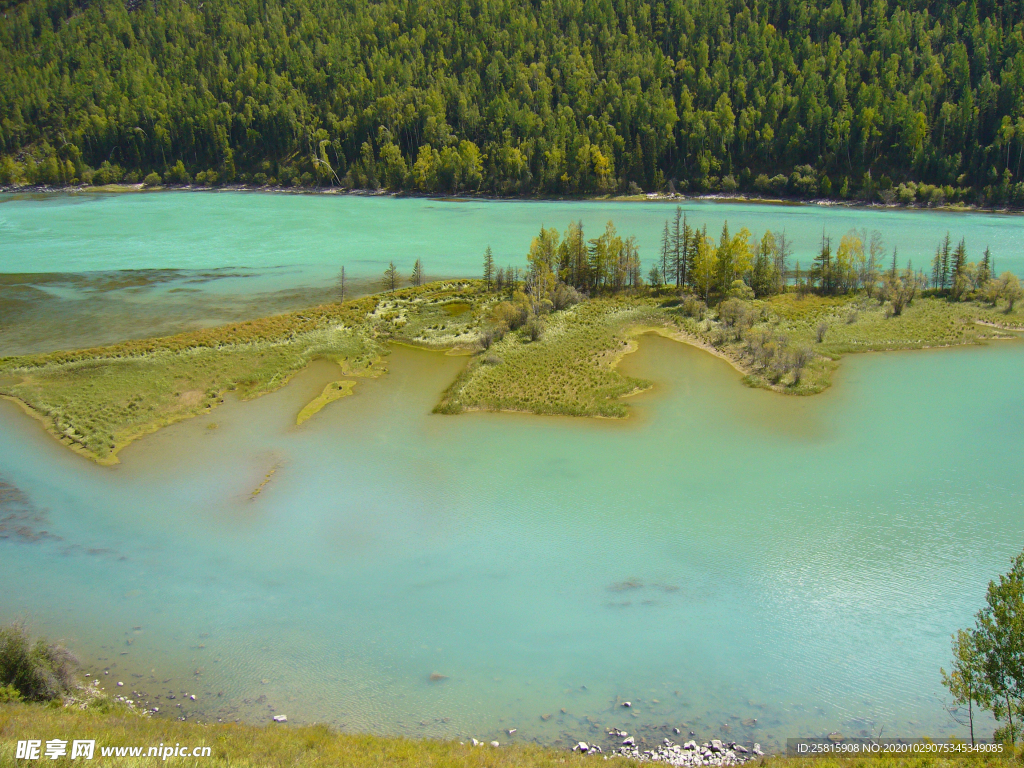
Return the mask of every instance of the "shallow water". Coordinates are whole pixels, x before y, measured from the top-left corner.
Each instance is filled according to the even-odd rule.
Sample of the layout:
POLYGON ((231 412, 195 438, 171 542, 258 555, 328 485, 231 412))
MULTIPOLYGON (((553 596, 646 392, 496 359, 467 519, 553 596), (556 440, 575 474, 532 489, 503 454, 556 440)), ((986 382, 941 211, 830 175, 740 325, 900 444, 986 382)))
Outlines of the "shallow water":
POLYGON ((789 736, 866 731, 894 736, 937 736, 959 731, 942 709, 939 667, 948 664, 950 633, 970 622, 988 583, 1024 544, 1022 457, 1024 347, 1019 342, 957 350, 846 357, 835 388, 818 397, 790 398, 742 387, 734 370, 706 353, 650 335, 622 365, 656 383, 654 390, 629 400, 634 417, 623 422, 500 414, 432 415, 430 409, 465 359, 396 347, 386 377, 357 383, 354 396, 337 401, 297 428, 294 415, 339 372, 323 362, 277 393, 172 426, 123 450, 121 466, 100 468, 66 451, 9 403, 0 403, 0 478, 27 497, 11 508, 30 529, 0 541, 0 620, 24 615, 35 630, 67 638, 109 685, 120 679, 162 710, 187 712, 189 717, 330 722, 351 730, 438 736, 531 739, 552 743, 595 738, 611 725, 661 740, 663 727, 777 745, 789 736))
MULTIPOLYGON (((645 273, 658 260, 663 224, 676 207, 665 202, 501 201, 227 192, 163 192, 0 195, 0 273, 33 273, 17 286, 0 277, 0 355, 85 346, 256 317, 336 299, 336 273, 345 264, 350 294, 371 289, 392 259, 405 277, 419 257, 428 277, 478 276, 485 247, 492 246, 498 266, 524 266, 529 243, 542 225, 564 231, 569 221, 582 220, 588 237, 596 237, 612 219, 623 236, 636 235, 645 273)), ((1024 229, 1019 215, 689 201, 682 205, 691 223, 717 238, 726 219, 733 231, 745 226, 759 238, 766 229, 786 232, 794 247, 793 258, 807 270, 825 232, 837 242, 850 229, 881 231, 889 254, 896 245, 901 259, 927 270, 936 246, 948 230, 955 241, 964 236, 972 261, 990 246, 997 271, 1011 270, 1024 277, 1024 229)))

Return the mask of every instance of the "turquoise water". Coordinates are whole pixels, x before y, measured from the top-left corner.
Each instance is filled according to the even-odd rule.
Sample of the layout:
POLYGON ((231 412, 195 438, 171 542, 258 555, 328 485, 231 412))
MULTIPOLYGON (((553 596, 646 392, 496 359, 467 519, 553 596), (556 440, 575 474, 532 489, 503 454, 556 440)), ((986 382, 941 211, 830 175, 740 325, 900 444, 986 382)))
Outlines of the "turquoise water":
MULTIPOLYGON (((217 268, 272 270, 280 284, 332 280, 342 263, 356 277, 378 276, 392 259, 405 274, 420 257, 429 276, 462 276, 478 274, 485 247, 492 246, 498 264, 522 264, 530 242, 542 224, 563 231, 570 221, 581 220, 588 235, 595 238, 612 219, 621 234, 637 236, 641 257, 652 265, 659 252, 664 221, 673 215, 675 204, 660 202, 530 201, 452 201, 424 198, 272 194, 249 192, 157 192, 136 194, 0 195, 0 236, 3 247, 3 272, 80 272, 98 270, 153 269, 207 270, 217 268)), ((978 259, 986 246, 992 249, 998 269, 1024 274, 1024 231, 1021 216, 808 205, 781 205, 687 201, 681 205, 693 225, 705 226, 716 239, 726 219, 734 231, 744 225, 759 238, 766 229, 786 232, 794 244, 794 257, 806 266, 818 251, 823 230, 836 240, 851 229, 880 230, 889 249, 898 245, 901 256, 926 269, 947 230, 956 239, 964 237, 972 259, 978 259)))
MULTIPOLYGON (((660 338, 647 338, 623 366, 656 382, 655 390, 629 400, 633 416, 624 423, 479 413, 447 418, 429 412, 465 359, 396 348, 387 377, 358 383, 355 393, 296 428, 294 415, 339 372, 319 363, 278 393, 167 428, 126 448, 117 467, 101 468, 65 450, 9 402, 0 408, 0 622, 23 616, 35 631, 66 638, 111 691, 126 692, 173 716, 267 721, 271 714, 385 733, 502 739, 595 740, 611 725, 659 742, 667 727, 776 745, 791 736, 840 732, 930 737, 959 731, 942 707, 939 667, 949 662, 949 634, 970 622, 988 583, 1024 545, 1022 342, 967 349, 846 357, 834 388, 819 397, 789 398, 743 388, 734 370, 710 355, 660 338)), ((83 345, 266 314, 331 298, 333 275, 342 262, 360 290, 391 258, 407 270, 418 256, 433 275, 474 275, 484 247, 519 265, 535 230, 580 218, 591 233, 611 217, 650 260, 672 206, 656 203, 502 202, 225 193, 0 196, 0 354, 83 345)), ((684 205, 694 223, 787 230, 801 260, 811 255, 824 228, 836 236, 853 227, 878 230, 922 265, 947 228, 976 253, 989 244, 999 268, 1024 273, 1021 220, 1010 216, 698 202, 684 205)))
POLYGON ((715 357, 663 339, 647 337, 625 366, 657 382, 653 391, 631 399, 633 419, 617 422, 491 414, 432 416, 429 409, 464 361, 430 352, 395 349, 387 377, 358 383, 356 393, 295 428, 294 413, 338 373, 321 363, 277 393, 173 426, 124 449, 122 465, 102 469, 64 450, 9 403, 0 408, 0 479, 24 492, 16 512, 39 537, 0 538, 0 619, 25 616, 35 630, 67 638, 113 691, 139 690, 166 714, 266 722, 272 714, 383 733, 509 739, 567 743, 597 737, 613 725, 658 741, 672 727, 777 746, 790 736, 840 732, 914 736, 960 733, 942 708, 938 667, 948 663, 949 636, 981 606, 986 585, 1024 545, 1022 457, 1024 349, 1019 341, 971 349, 846 357, 835 388, 815 398, 788 398, 744 388, 733 370, 715 357), (275 469, 256 501, 249 494, 275 469))
MULTIPOLYGON (((112 343, 125 338, 159 335, 257 317, 338 299, 336 276, 345 265, 349 296, 374 290, 390 260, 408 277, 418 257, 428 277, 478 276, 484 249, 491 245, 498 265, 524 266, 529 243, 543 224, 563 232, 570 221, 581 220, 588 236, 596 237, 612 219, 623 236, 636 235, 645 271, 658 260, 663 225, 676 206, 665 202, 497 201, 209 191, 205 192, 92 193, 0 196, 0 274, 0 346, 0 354, 15 354, 112 343)), ((818 250, 823 232, 837 240, 851 229, 881 232, 888 254, 898 246, 901 261, 927 268, 938 243, 948 231, 955 240, 964 237, 971 260, 980 258, 985 247, 991 248, 996 269, 1024 275, 1024 228, 1018 215, 875 209, 835 206, 722 203, 704 200, 682 204, 690 222, 717 238, 726 219, 733 231, 745 225, 758 239, 766 229, 786 232, 794 247, 793 259, 806 269, 818 250)))

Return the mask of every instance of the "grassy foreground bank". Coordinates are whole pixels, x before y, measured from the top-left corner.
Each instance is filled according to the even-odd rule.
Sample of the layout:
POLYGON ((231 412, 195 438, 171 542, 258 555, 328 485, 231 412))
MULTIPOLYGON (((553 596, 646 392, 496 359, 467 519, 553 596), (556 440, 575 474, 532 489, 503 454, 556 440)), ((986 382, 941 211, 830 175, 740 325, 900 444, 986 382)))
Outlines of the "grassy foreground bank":
MULTIPOLYGON (((105 713, 27 704, 0 705, 0 766, 31 765, 35 761, 15 760, 16 741, 27 739, 96 739, 96 752, 93 761, 61 759, 43 761, 48 765, 114 765, 128 768, 157 765, 247 768, 254 767, 344 766, 352 768, 391 766, 433 766, 448 768, 549 768, 587 764, 587 757, 531 745, 472 746, 469 742, 403 739, 338 733, 324 726, 293 726, 282 724, 255 726, 232 724, 209 725, 150 718, 129 712, 105 713), (157 746, 161 744, 211 747, 211 756, 197 758, 101 757, 100 746, 157 746)), ((603 766, 628 766, 636 763, 620 758, 602 761, 603 766)))
MULTIPOLYGON (((67 757, 43 761, 48 765, 114 765, 129 768, 162 764, 169 766, 289 767, 344 766, 351 768, 380 768, 384 766, 435 766, 439 768, 556 768, 587 765, 630 766, 639 764, 627 759, 580 755, 527 744, 473 747, 468 743, 343 734, 321 726, 201 724, 149 718, 131 712, 116 710, 107 712, 18 703, 0 705, 0 767, 36 764, 15 758, 17 740, 96 739, 96 752, 93 761, 71 760, 67 757), (99 749, 104 746, 156 746, 162 744, 212 748, 210 757, 190 758, 171 757, 165 761, 152 757, 101 757, 99 749)), ((814 759, 765 758, 750 765, 792 768, 1007 768, 1020 765, 1020 760, 1007 756, 941 758, 929 757, 906 758, 814 759)))
POLYGON ((785 293, 761 299, 728 299, 710 308, 696 298, 649 290, 579 301, 577 296, 560 308, 531 306, 531 299, 515 289, 501 293, 485 290, 482 281, 465 280, 433 283, 261 319, 161 338, 129 341, 106 347, 0 359, 0 396, 13 399, 67 447, 103 464, 117 463, 117 452, 127 443, 162 426, 214 408, 229 391, 248 399, 280 388, 315 358, 337 362, 339 378, 295 417, 299 423, 351 391, 359 378, 385 372, 389 341, 471 353, 467 366, 446 391, 435 410, 442 413, 482 410, 620 418, 629 414, 622 397, 649 387, 649 383, 620 374, 615 364, 634 347, 636 335, 651 331, 700 347, 731 362, 748 385, 799 396, 821 392, 830 385, 840 357, 851 352, 898 350, 966 345, 1013 338, 1024 326, 1024 304, 1010 311, 976 300, 953 302, 940 297, 918 297, 895 316, 885 303, 863 293, 833 297, 785 293))

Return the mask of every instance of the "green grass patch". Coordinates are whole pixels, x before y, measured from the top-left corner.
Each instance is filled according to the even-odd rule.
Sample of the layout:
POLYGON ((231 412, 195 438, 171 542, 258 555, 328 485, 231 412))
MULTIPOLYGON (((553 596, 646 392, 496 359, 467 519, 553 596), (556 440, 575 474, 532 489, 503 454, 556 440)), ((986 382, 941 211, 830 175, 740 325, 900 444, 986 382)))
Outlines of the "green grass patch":
POLYGON ((622 375, 613 367, 629 346, 629 328, 658 318, 655 302, 645 299, 620 298, 591 300, 541 317, 543 330, 539 339, 531 342, 526 328, 509 332, 473 361, 464 373, 448 388, 435 410, 442 413, 456 413, 468 410, 515 411, 545 414, 622 418, 628 411, 618 397, 648 387, 649 382, 622 375))
POLYGON ((348 374, 358 376, 379 374, 387 350, 385 342, 392 339, 440 347, 474 345, 482 312, 475 309, 483 300, 472 282, 443 282, 226 326, 153 339, 135 340, 107 347, 0 359, 0 395, 14 398, 39 418, 50 432, 68 446, 102 463, 116 463, 118 450, 136 438, 168 424, 214 408, 230 390, 245 398, 252 398, 281 387, 315 358, 338 362, 348 374), (470 308, 453 319, 443 307, 453 300, 470 308))
POLYGON ((296 424, 300 425, 317 413, 330 403, 352 394, 352 390, 356 382, 352 380, 343 380, 328 383, 321 394, 301 409, 296 419, 296 424))
POLYGON ((66 445, 102 463, 115 463, 117 451, 131 441, 162 426, 215 407, 229 390, 249 399, 278 388, 315 358, 339 362, 347 376, 378 375, 384 368, 388 340, 436 349, 461 348, 480 352, 444 394, 435 410, 440 413, 487 410, 620 418, 629 412, 621 397, 649 386, 614 369, 637 329, 652 327, 720 354, 745 374, 745 383, 789 394, 813 394, 829 387, 841 356, 852 352, 954 346, 1011 337, 1010 329, 1024 328, 1024 304, 1012 313, 974 301, 956 303, 940 298, 918 298, 895 318, 886 306, 866 296, 822 297, 792 293, 748 302, 733 303, 731 315, 720 306, 694 313, 692 301, 663 301, 644 295, 594 299, 532 319, 504 335, 491 333, 512 306, 493 293, 483 292, 480 281, 441 282, 231 325, 160 338, 129 341, 109 347, 0 359, 0 395, 14 398, 66 445), (483 337, 495 339, 488 349, 481 351, 483 337))
MULTIPOLYGON (((86 709, 19 704, 0 704, 0 767, 28 764, 15 758, 17 741, 28 739, 96 740, 95 758, 86 764, 130 768, 155 765, 204 768, 313 768, 341 766, 348 768, 416 767, 441 768, 565 768, 598 764, 611 768, 640 765, 624 758, 581 755, 530 744, 473 747, 467 742, 343 734, 324 726, 202 724, 144 717, 117 706, 91 706, 86 709), (161 744, 211 748, 210 757, 157 759, 150 757, 101 757, 100 747, 157 746, 161 744)), ((759 768, 1009 768, 1020 765, 1019 759, 1007 755, 934 757, 800 758, 770 757, 748 763, 759 768)), ((47 765, 68 766, 84 761, 65 758, 45 761, 47 765)))

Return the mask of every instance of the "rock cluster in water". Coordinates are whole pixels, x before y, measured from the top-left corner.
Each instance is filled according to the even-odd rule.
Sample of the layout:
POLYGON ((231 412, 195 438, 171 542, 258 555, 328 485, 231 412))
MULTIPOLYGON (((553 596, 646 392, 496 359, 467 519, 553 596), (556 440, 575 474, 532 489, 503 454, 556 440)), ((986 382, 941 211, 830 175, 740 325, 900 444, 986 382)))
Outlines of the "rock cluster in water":
MULTIPOLYGON (((614 754, 643 762, 658 762, 674 766, 737 766, 764 754, 756 742, 750 749, 736 742, 726 742, 716 739, 700 744, 692 740, 679 745, 666 738, 660 746, 652 749, 643 749, 636 744, 636 740, 626 732, 611 729, 609 735, 622 738, 621 746, 614 750, 614 754)), ((580 741, 573 747, 573 751, 585 754, 596 754, 604 752, 601 747, 580 741)))

